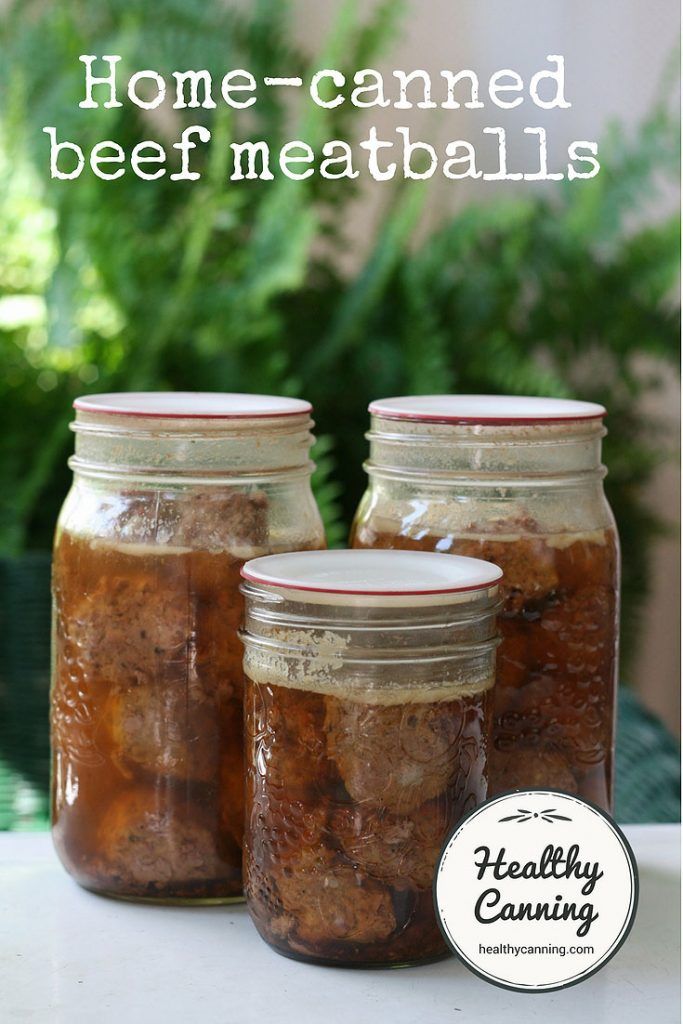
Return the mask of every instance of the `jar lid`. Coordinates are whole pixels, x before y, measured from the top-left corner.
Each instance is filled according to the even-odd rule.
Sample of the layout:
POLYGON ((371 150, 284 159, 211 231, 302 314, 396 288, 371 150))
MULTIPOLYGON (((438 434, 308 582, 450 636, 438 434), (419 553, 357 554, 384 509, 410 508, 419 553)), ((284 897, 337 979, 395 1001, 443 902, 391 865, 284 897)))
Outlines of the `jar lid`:
POLYGON ((484 395, 430 395, 396 397, 373 401, 369 407, 370 414, 392 419, 441 422, 459 424, 500 425, 524 425, 579 420, 599 419, 606 415, 606 410, 602 405, 588 402, 555 398, 484 395))
POLYGON ((237 393, 191 392, 124 392, 83 396, 75 399, 73 406, 77 411, 137 417, 223 419, 280 417, 306 414, 312 411, 311 403, 303 400, 277 396, 237 393))
POLYGON ((296 591, 353 597, 357 599, 424 597, 462 594, 495 586, 503 575, 502 570, 492 563, 468 557, 417 551, 362 549, 348 550, 306 551, 263 556, 246 562, 240 573, 247 582, 296 591))

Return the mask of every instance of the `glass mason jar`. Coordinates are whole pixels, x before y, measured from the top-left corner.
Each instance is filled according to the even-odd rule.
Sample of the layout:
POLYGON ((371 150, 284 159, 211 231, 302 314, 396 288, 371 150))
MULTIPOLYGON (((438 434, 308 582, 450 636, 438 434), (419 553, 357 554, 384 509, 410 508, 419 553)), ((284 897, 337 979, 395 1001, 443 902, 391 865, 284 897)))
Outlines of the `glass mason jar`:
POLYGON ((242 651, 237 632, 243 612, 239 572, 245 560, 261 553, 324 547, 323 528, 310 487, 311 406, 303 401, 252 395, 139 393, 95 396, 76 400, 74 482, 58 520, 53 563, 54 635, 51 704, 53 838, 62 863, 83 887, 113 896, 168 902, 222 902, 242 898, 241 851, 243 831, 243 696, 242 651))
POLYGON ((502 641, 495 692, 491 770, 491 794, 522 787, 548 787, 579 794, 609 810, 612 801, 619 592, 619 547, 614 521, 603 491, 604 468, 600 462, 604 408, 590 403, 547 399, 477 396, 428 396, 381 400, 371 404, 369 486, 357 512, 351 543, 358 548, 411 548, 478 557, 492 561, 503 569, 502 641))
POLYGON ((432 883, 439 852, 454 824, 487 796, 487 750, 489 695, 494 682, 499 569, 473 559, 444 559, 425 553, 332 551, 260 558, 245 564, 245 705, 246 763, 245 888, 249 910, 260 935, 281 954, 311 962, 363 967, 400 966, 439 958, 448 952, 433 910, 432 883))

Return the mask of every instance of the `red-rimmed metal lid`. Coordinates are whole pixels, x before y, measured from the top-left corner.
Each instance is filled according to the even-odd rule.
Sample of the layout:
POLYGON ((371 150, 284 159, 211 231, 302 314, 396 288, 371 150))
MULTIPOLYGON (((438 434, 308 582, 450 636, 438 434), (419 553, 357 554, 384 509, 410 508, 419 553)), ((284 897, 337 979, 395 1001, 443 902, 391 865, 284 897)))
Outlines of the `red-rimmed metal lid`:
POLYGON ((252 583, 295 591, 333 595, 374 598, 378 597, 397 598, 455 595, 493 587, 499 582, 503 574, 498 566, 479 559, 428 552, 399 550, 354 549, 350 550, 309 551, 262 556, 249 561, 241 569, 242 578, 252 583))
POLYGON ((270 418, 308 414, 313 410, 311 404, 303 400, 278 396, 238 393, 190 392, 124 392, 83 396, 75 399, 73 406, 76 411, 124 416, 192 419, 237 419, 270 418))
POLYGON ((606 409, 599 404, 574 400, 524 396, 466 395, 431 395, 427 396, 403 396, 372 401, 368 411, 373 415, 389 419, 438 422, 466 425, 528 425, 567 421, 599 419, 606 415, 606 409))

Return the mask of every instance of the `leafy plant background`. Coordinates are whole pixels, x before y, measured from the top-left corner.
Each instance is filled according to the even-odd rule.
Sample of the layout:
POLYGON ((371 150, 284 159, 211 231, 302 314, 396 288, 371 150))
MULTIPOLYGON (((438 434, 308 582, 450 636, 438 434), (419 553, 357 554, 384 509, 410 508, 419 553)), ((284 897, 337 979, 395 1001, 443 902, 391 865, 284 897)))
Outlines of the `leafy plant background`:
POLYGON ((642 415, 642 399, 659 386, 662 372, 676 372, 679 312, 672 296, 678 273, 679 220, 644 217, 643 204, 678 167, 678 122, 667 106, 670 87, 634 138, 616 128, 601 146, 602 172, 589 182, 465 208, 419 244, 415 239, 429 185, 410 183, 391 194, 365 266, 354 276, 340 272, 348 210, 357 193, 352 182, 226 183, 229 141, 264 137, 274 149, 296 135, 319 149, 325 139, 352 136, 348 106, 326 111, 308 104, 297 124, 275 90, 248 111, 174 111, 169 144, 187 124, 207 121, 213 132, 213 146, 192 156, 203 175, 198 183, 144 182, 131 174, 105 184, 86 174, 77 183, 48 180, 46 124, 87 147, 106 137, 118 140, 128 152, 138 142, 164 133, 137 108, 82 111, 82 52, 123 54, 121 75, 149 66, 168 76, 178 67, 208 68, 218 80, 229 67, 249 67, 255 74, 304 73, 308 65, 355 69, 372 63, 400 30, 400 3, 383 2, 372 13, 344 1, 323 54, 299 53, 289 25, 289 4, 258 0, 239 12, 217 0, 157 0, 152 23, 147 0, 74 0, 67 5, 21 0, 11 5, 0 32, 3 56, 0 72, 0 333, 3 442, 0 464, 0 554, 7 558, 50 547, 54 521, 69 482, 70 408, 74 396, 90 391, 161 389, 260 391, 306 396, 314 402, 318 427, 316 490, 332 544, 341 544, 362 489, 368 400, 381 395, 454 391, 577 396, 607 405, 610 431, 605 446, 607 485, 624 545, 624 631, 626 656, 633 651, 639 609, 647 592, 650 543, 663 524, 645 502, 652 472, 672 448, 659 423, 642 415))

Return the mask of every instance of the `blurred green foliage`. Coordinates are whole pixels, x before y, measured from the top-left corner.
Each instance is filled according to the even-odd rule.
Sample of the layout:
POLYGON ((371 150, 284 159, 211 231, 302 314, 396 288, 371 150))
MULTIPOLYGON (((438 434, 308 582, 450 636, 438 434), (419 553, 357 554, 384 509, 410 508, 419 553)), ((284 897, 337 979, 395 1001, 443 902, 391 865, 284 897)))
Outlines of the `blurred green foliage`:
POLYGON ((50 4, 25 0, 13 4, 0 29, 0 222, 0 332, 3 445, 0 467, 0 554, 48 547, 58 508, 68 485, 70 401, 80 392, 151 388, 274 392, 308 397, 315 405, 319 435, 316 488, 333 544, 341 542, 363 486, 367 401, 390 394, 456 391, 574 396, 602 402, 609 408, 608 487, 624 543, 625 637, 632 641, 638 604, 646 592, 649 542, 660 526, 645 499, 654 468, 671 450, 671 442, 642 410, 643 402, 678 357, 678 310, 671 297, 678 271, 678 218, 655 218, 652 204, 663 178, 675 179, 678 163, 677 119, 662 101, 633 139, 616 130, 601 145, 602 170, 596 179, 469 206, 418 244, 415 239, 429 185, 411 182, 391 194, 365 265, 351 277, 339 270, 349 209, 357 195, 353 183, 323 180, 227 183, 228 142, 264 137, 273 148, 296 136, 319 148, 325 139, 352 136, 350 104, 329 111, 304 103, 299 124, 275 89, 248 111, 173 111, 173 141, 186 124, 206 122, 213 132, 213 146, 192 154, 201 182, 143 181, 131 174, 109 183, 85 175, 76 182, 50 182, 45 125, 57 125, 59 136, 89 147, 104 138, 116 139, 127 151, 144 138, 159 138, 163 129, 138 108, 80 110, 84 82, 80 53, 122 54, 122 76, 150 66, 169 78, 173 68, 206 68, 218 79, 231 67, 247 67, 255 74, 304 74, 308 66, 352 70, 370 65, 399 29, 400 5, 391 0, 360 16, 355 2, 342 3, 327 47, 313 57, 299 52, 289 27, 288 4, 258 0, 237 9, 212 0, 116 0, 50 4))

